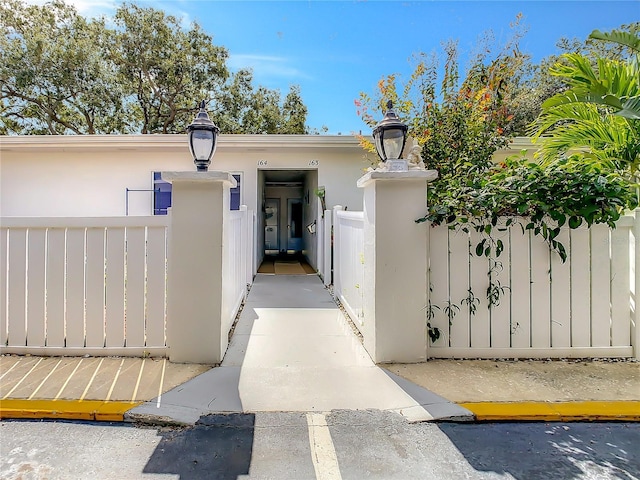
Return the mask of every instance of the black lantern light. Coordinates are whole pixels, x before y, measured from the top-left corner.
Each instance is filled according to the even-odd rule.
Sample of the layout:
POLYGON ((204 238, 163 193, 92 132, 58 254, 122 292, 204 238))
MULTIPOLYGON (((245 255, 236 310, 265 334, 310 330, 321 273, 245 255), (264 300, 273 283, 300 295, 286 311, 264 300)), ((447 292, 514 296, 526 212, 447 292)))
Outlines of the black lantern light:
POLYGON ((208 171, 208 167, 217 145, 217 137, 220 129, 211 121, 205 109, 205 101, 203 100, 200 105, 200 111, 192 123, 187 128, 189 143, 189 147, 198 171, 208 171))
POLYGON ((401 121, 393 109, 393 105, 392 101, 388 101, 387 106, 387 110, 381 122, 377 124, 373 131, 373 136, 377 152, 382 161, 393 160, 400 159, 405 145, 408 126, 401 121))

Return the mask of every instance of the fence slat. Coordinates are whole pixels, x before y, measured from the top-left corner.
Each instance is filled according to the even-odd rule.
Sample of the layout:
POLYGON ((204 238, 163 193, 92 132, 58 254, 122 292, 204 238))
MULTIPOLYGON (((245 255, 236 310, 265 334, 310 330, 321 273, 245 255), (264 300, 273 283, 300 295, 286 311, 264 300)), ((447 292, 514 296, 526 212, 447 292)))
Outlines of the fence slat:
POLYGON ((27 228, 22 229, 11 229, 9 233, 8 284, 8 335, 9 345, 21 346, 26 345, 27 332, 26 317, 26 284, 27 228))
POLYGON ((86 234, 86 347, 103 347, 105 334, 105 245, 105 228, 88 228, 86 234))
POLYGON ((333 256, 333 276, 334 294, 338 299, 342 293, 342 286, 341 251, 343 243, 341 237, 342 231, 340 221, 338 217, 338 212, 342 211, 343 207, 339 205, 335 205, 333 209, 333 223, 334 227, 333 230, 334 239, 333 256))
POLYGON ((531 257, 530 252, 529 231, 523 233, 518 227, 510 228, 510 243, 511 247, 510 264, 510 275, 511 279, 510 294, 512 307, 511 330, 511 346, 515 348, 525 348, 531 346, 531 304, 530 261, 531 257))
POLYGON ((124 294, 125 284, 125 227, 120 228, 108 228, 107 233, 106 285, 106 311, 105 315, 106 321, 106 347, 124 347, 125 331, 125 298, 124 294))
POLYGON ((633 346, 633 357, 638 361, 640 361, 640 272, 640 209, 636 209, 632 230, 633 239, 632 248, 630 247, 632 275, 631 281, 633 286, 633 310, 631 330, 631 343, 633 346))
POLYGON ((571 347, 571 321, 570 266, 571 258, 569 254, 570 245, 569 228, 563 228, 556 239, 566 248, 568 254, 566 262, 563 263, 561 258, 557 252, 553 251, 551 253, 551 346, 555 348, 571 347))
POLYGON ((432 348, 449 346, 450 336, 449 327, 449 323, 444 311, 445 303, 449 296, 448 236, 448 228, 436 227, 429 229, 429 249, 430 253, 429 262, 429 299, 431 306, 431 312, 433 316, 429 321, 432 328, 438 328, 441 336, 435 343, 430 344, 432 348))
MULTIPOLYGON (((470 285, 469 266, 470 259, 469 250, 469 236, 464 232, 460 231, 456 232, 449 230, 444 225, 443 229, 448 232, 449 238, 448 256, 449 260, 448 270, 449 296, 445 296, 445 300, 450 299, 451 303, 457 305, 460 309, 451 320, 450 331, 450 347, 468 347, 471 345, 470 328, 470 313, 467 305, 462 303, 462 299, 468 297, 470 285)), ((441 308, 445 308, 447 303, 442 303, 441 308)))
POLYGON ((362 222, 361 227, 355 230, 354 246, 355 250, 355 260, 356 264, 355 275, 355 281, 358 286, 357 291, 358 300, 357 301, 358 308, 357 309, 358 320, 360 325, 363 325, 365 321, 364 314, 364 233, 364 222, 362 222))
POLYGON ((630 258, 629 251, 630 233, 629 228, 619 227, 611 231, 611 241, 612 245, 611 252, 611 346, 630 346, 630 320, 631 316, 630 299, 630 258))
POLYGON ((41 346, 45 344, 45 275, 46 233, 46 229, 29 229, 28 236, 28 259, 27 282, 27 345, 41 346))
POLYGON ((591 319, 591 345, 597 347, 610 346, 610 258, 609 229, 606 225, 595 225, 591 227, 591 303, 592 318, 591 319))
POLYGON ((84 312, 85 305, 84 290, 85 292, 84 279, 85 253, 85 228, 67 228, 66 257, 66 279, 67 283, 66 288, 66 346, 71 347, 81 347, 85 346, 84 312))
POLYGON ((165 312, 166 260, 166 237, 165 233, 166 229, 162 227, 148 228, 147 239, 148 243, 147 250, 147 306, 146 329, 146 346, 165 346, 165 312))
POLYGON ((546 348, 550 347, 551 329, 550 280, 550 253, 548 245, 545 241, 537 237, 531 237, 531 313, 531 346, 534 348, 546 348))
POLYGON ((47 260, 46 283, 46 345, 49 347, 65 347, 65 304, 64 300, 65 290, 65 240, 66 232, 64 228, 49 228, 47 232, 47 260))
POLYGON ((333 282, 332 275, 332 255, 333 219, 331 210, 325 210, 323 232, 324 236, 323 240, 324 260, 324 265, 323 272, 325 285, 329 285, 333 282))
POLYGON ((483 239, 477 232, 472 232, 470 236, 471 284, 471 288, 478 302, 475 314, 470 317, 470 322, 471 346, 475 348, 485 348, 490 346, 491 326, 490 322, 488 301, 486 293, 489 283, 488 271, 489 271, 488 259, 484 256, 479 256, 475 254, 476 245, 483 239))
MULTIPOLYGON (((495 249, 491 257, 493 269, 491 273, 491 280, 494 284, 494 288, 505 288, 498 291, 499 296, 498 303, 490 306, 491 324, 491 347, 500 348, 506 348, 510 347, 511 337, 511 327, 510 323, 511 315, 510 277, 509 260, 510 251, 509 230, 502 231, 504 232, 496 231, 494 236, 496 240, 502 240, 504 250, 499 257, 495 257, 495 249)), ((505 222, 502 222, 497 225, 502 228, 505 222)))
POLYGON ((145 345, 144 341, 145 297, 145 227, 131 227, 127 228, 126 237, 127 250, 126 257, 126 286, 125 284, 126 312, 125 328, 126 336, 126 345, 129 347, 137 347, 145 345))
POLYGON ((571 231, 570 254, 571 282, 571 347, 589 347, 591 343, 591 283, 590 254, 590 233, 585 225, 571 231))
POLYGON ((0 230, 0 346, 6 345, 7 341, 7 303, 6 288, 8 280, 7 246, 8 228, 1 227, 0 230))

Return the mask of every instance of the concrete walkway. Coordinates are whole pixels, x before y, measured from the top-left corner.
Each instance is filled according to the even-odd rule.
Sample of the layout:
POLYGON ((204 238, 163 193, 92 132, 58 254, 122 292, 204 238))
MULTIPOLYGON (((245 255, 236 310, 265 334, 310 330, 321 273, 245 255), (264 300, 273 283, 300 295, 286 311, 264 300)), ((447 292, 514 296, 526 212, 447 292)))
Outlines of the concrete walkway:
POLYGON ((216 412, 300 411, 311 412, 327 412, 333 410, 358 410, 375 409, 400 413, 410 421, 427 421, 437 419, 473 419, 471 412, 374 364, 318 277, 314 275, 293 275, 279 276, 258 274, 249 294, 222 365, 195 378, 155 399, 132 409, 127 415, 130 419, 159 420, 191 424, 204 415, 216 412))

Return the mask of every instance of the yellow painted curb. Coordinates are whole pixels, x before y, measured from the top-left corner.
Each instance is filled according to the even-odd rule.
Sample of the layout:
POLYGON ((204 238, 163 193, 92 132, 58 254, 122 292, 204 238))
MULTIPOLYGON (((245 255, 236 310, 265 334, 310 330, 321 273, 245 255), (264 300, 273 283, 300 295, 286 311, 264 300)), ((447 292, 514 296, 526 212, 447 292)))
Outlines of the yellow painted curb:
POLYGON ((143 402, 94 401, 68 400, 40 400, 8 399, 0 401, 0 419, 41 419, 45 418, 75 420, 116 421, 123 421, 125 413, 143 402))
POLYGON ((578 421, 582 420, 595 421, 601 420, 606 421, 640 421, 640 401, 581 401, 577 402, 492 402, 460 403, 459 405, 471 411, 475 416, 477 421, 578 421))

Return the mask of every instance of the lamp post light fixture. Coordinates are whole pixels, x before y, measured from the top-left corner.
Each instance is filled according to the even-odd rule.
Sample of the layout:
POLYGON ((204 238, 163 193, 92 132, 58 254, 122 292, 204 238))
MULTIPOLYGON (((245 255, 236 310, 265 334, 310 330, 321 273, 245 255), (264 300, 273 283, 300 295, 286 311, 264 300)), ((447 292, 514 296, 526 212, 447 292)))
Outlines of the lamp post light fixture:
POLYGON ((392 101, 388 101, 387 106, 387 110, 382 121, 377 124, 372 133, 374 140, 377 153, 390 171, 407 171, 407 160, 400 160, 406 141, 408 126, 401 121, 393 109, 393 105, 392 101))
POLYGON ((217 137, 220 130, 210 119, 205 109, 205 101, 203 100, 200 105, 200 110, 193 122, 187 127, 189 147, 191 153, 198 171, 206 172, 217 147, 217 137))

